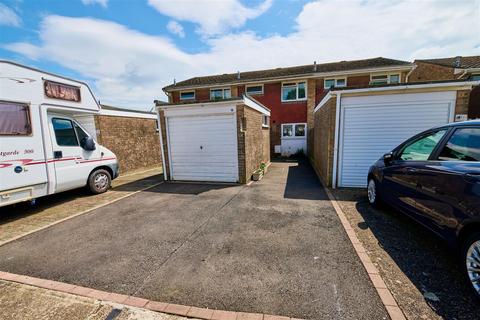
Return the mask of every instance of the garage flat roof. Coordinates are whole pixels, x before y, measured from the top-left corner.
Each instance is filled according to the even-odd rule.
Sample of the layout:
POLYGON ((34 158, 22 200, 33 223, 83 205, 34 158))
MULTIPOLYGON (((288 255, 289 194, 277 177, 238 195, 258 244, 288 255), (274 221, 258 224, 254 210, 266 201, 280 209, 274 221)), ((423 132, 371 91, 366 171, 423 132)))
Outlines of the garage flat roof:
POLYGON ((466 81, 461 79, 459 80, 437 81, 406 83, 379 85, 374 85, 376 86, 369 85, 361 87, 354 87, 336 88, 329 91, 317 105, 314 110, 314 112, 318 111, 325 103, 329 101, 332 96, 339 94, 344 95, 344 94, 367 93, 375 94, 387 91, 406 90, 431 89, 441 89, 443 88, 452 90, 452 88, 459 89, 457 88, 468 89, 480 85, 480 81, 466 81))
POLYGON ((174 104, 164 104, 156 105, 157 110, 163 110, 182 107, 187 107, 210 106, 222 106, 233 102, 242 103, 253 109, 258 111, 266 115, 270 116, 270 110, 258 101, 250 96, 245 94, 241 97, 236 97, 228 99, 223 99, 215 101, 211 101, 199 102, 196 101, 182 102, 174 104))

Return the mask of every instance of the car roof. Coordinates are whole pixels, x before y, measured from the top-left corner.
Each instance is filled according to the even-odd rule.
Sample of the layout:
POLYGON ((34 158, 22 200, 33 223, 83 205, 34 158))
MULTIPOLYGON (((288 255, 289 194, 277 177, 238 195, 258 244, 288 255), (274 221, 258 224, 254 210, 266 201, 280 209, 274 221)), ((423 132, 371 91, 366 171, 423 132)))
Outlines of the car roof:
POLYGON ((448 128, 453 127, 472 126, 472 125, 476 126, 480 126, 480 119, 478 120, 473 120, 458 122, 453 122, 445 125, 439 126, 432 128, 433 129, 448 128))

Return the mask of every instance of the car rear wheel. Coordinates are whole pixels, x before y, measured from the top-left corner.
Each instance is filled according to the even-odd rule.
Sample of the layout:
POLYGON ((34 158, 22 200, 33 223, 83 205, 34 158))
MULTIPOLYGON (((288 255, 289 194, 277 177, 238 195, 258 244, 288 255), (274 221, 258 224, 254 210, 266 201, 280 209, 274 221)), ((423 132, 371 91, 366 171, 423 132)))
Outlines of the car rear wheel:
POLYGON ((377 184, 375 180, 376 179, 370 178, 368 181, 367 190, 367 194, 368 200, 371 206, 378 207, 380 204, 380 200, 378 192, 377 184))
POLYGON ((102 169, 98 169, 93 172, 90 176, 88 182, 88 188, 91 193, 96 194, 104 193, 105 192, 110 188, 111 184, 111 177, 110 173, 106 170, 102 169))
POLYGON ((477 296, 480 298, 480 233, 477 232, 470 236, 465 242, 463 246, 463 255, 465 263, 466 272, 469 282, 477 296))

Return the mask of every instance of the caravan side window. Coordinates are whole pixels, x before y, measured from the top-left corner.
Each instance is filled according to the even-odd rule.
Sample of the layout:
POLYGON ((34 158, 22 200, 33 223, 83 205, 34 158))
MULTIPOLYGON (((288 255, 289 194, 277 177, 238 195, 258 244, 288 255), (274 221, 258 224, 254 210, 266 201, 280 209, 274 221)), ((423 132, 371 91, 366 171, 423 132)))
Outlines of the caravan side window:
POLYGON ((77 138, 72 121, 67 119, 53 118, 52 122, 55 134, 56 140, 58 146, 79 146, 77 138))
POLYGON ((5 102, 0 101, 0 135, 13 135, 17 136, 28 135, 32 134, 31 127, 29 109, 28 105, 24 104, 5 102))

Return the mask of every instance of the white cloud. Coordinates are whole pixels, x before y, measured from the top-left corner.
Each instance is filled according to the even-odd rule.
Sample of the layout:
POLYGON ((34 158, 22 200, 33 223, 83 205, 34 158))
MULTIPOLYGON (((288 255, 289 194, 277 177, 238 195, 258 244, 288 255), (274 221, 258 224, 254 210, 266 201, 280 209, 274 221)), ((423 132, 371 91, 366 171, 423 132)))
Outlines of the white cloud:
POLYGON ((81 0, 84 5, 89 5, 98 4, 105 8, 107 7, 108 1, 109 0, 81 0))
POLYGON ((18 27, 20 26, 22 21, 20 17, 18 16, 14 10, 1 3, 0 4, 0 25, 4 25, 18 27))
POLYGON ((185 33, 182 25, 179 23, 173 20, 170 20, 167 25, 167 30, 171 32, 173 34, 177 35, 182 38, 186 37, 185 36, 185 33))
POLYGON ((162 14, 175 18, 176 20, 192 22, 200 26, 199 31, 204 34, 209 35, 221 34, 233 28, 237 28, 243 26, 247 20, 256 18, 262 14, 270 8, 272 4, 272 0, 266 0, 256 7, 252 8, 246 7, 238 0, 224 0, 220 1, 204 0, 185 0, 181 1, 161 0, 148 0, 149 4, 162 14))
POLYGON ((143 34, 116 23, 88 18, 73 18, 57 16, 46 16, 39 27, 40 43, 37 47, 29 43, 16 43, 5 45, 8 49, 31 58, 51 60, 78 72, 95 86, 98 97, 102 102, 144 108, 152 105, 153 99, 165 98, 160 88, 173 82, 174 76, 178 81, 194 76, 312 63, 366 58, 381 56, 407 60, 448 56, 479 54, 480 34, 480 24, 478 2, 457 1, 447 2, 421 2, 399 1, 394 3, 361 1, 342 4, 337 2, 321 1, 305 5, 296 19, 295 32, 287 35, 276 35, 261 37, 251 31, 229 34, 207 38, 208 51, 196 54, 189 54, 176 47, 169 39, 143 34))

